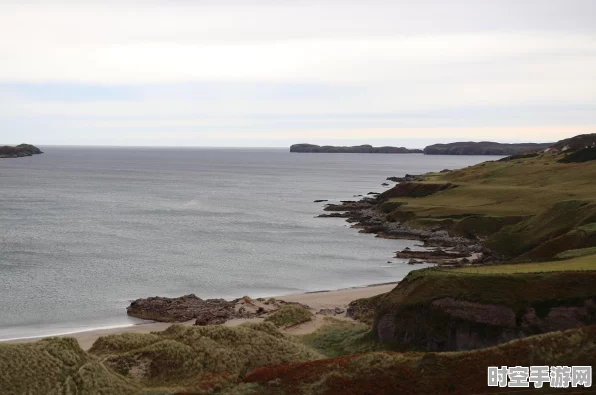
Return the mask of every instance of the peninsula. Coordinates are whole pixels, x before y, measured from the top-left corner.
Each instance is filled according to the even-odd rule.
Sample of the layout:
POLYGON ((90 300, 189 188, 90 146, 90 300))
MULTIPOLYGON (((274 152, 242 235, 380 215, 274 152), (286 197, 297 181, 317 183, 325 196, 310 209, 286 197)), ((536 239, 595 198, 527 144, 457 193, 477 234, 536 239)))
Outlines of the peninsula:
POLYGON ((524 143, 510 144, 486 141, 478 142, 473 142, 457 142, 445 144, 436 144, 428 146, 424 148, 424 154, 429 155, 514 155, 529 152, 533 152, 546 149, 552 146, 554 143, 524 143))
POLYGON ((31 156, 36 154, 40 154, 44 153, 37 147, 29 144, 21 144, 16 146, 0 146, 0 158, 15 158, 20 157, 31 156))
POLYGON ((419 153, 423 153, 423 151, 419 149, 408 149, 404 147, 394 147, 388 146, 378 147, 374 147, 370 145, 350 146, 322 146, 310 144, 295 144, 290 147, 290 152, 309 153, 371 153, 394 154, 419 153))

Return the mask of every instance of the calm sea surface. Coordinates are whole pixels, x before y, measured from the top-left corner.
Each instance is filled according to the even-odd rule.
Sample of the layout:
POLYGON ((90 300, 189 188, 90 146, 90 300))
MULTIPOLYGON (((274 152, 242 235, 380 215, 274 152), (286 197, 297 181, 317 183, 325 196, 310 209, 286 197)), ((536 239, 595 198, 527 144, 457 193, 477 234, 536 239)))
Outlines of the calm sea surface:
POLYGON ((312 203, 314 199, 349 200, 353 195, 382 190, 386 177, 465 167, 495 157, 361 154, 293 154, 281 149, 224 149, 41 147, 46 154, 25 158, 0 160, 0 339, 27 337, 133 324, 140 321, 127 317, 125 309, 132 299, 151 296, 178 296, 192 292, 203 298, 216 297, 267 296, 348 287, 400 280, 412 267, 393 257, 393 252, 417 242, 379 239, 350 229, 342 219, 314 219, 322 210, 323 204, 312 203))

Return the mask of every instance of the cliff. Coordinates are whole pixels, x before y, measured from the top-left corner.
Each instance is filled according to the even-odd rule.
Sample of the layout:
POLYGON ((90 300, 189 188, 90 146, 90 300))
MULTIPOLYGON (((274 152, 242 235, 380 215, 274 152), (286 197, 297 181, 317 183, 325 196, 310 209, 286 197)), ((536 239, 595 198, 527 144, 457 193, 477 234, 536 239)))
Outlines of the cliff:
POLYGON ((436 144, 428 146, 424 148, 424 153, 428 155, 514 155, 527 152, 543 150, 552 146, 552 143, 530 143, 508 144, 484 141, 482 142, 457 142, 446 144, 436 144))
POLYGON ((21 144, 13 147, 11 146, 0 146, 0 158, 12 158, 30 156, 37 154, 42 154, 43 152, 38 148, 32 145, 28 144, 21 144))
POLYGON ((347 147, 343 146, 321 146, 309 144, 295 144, 290 147, 290 152, 311 153, 390 153, 394 154, 411 153, 423 153, 423 151, 418 149, 408 149, 404 147, 394 147, 388 146, 378 147, 374 147, 370 145, 364 145, 347 147))
POLYGON ((520 273, 504 269, 496 273, 481 271, 477 273, 455 269, 428 269, 412 272, 393 290, 379 300, 375 312, 373 331, 375 338, 382 343, 408 345, 415 349, 427 351, 451 351, 470 350, 489 347, 516 339, 538 334, 581 327, 596 324, 596 272, 592 271, 544 271, 539 273, 523 272, 523 265, 519 266, 520 273))

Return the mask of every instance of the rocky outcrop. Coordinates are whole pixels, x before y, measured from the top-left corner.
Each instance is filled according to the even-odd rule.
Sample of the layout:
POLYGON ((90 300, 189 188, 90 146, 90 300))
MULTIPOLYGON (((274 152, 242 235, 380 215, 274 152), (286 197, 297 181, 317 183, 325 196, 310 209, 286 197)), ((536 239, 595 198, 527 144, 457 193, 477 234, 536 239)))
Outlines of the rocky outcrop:
POLYGON ((13 147, 11 146, 0 146, 0 158, 14 158, 21 157, 30 156, 43 153, 39 148, 29 144, 22 144, 13 147))
POLYGON ((265 318, 285 306, 296 306, 310 311, 309 306, 294 302, 288 302, 272 298, 267 299, 261 298, 254 300, 246 296, 230 301, 222 299, 202 299, 193 294, 189 294, 178 298, 152 297, 134 300, 127 309, 128 315, 138 318, 164 322, 183 322, 195 320, 195 325, 201 326, 210 325, 219 325, 233 319, 247 319, 259 317, 265 318))
POLYGON ((596 273, 564 272, 489 275, 465 274, 441 270, 427 269, 407 276, 396 288, 384 296, 376 308, 373 333, 379 342, 406 345, 425 351, 456 351, 477 349, 493 346, 515 339, 543 333, 582 327, 596 323, 596 289, 592 286, 596 281, 596 273))
POLYGON ((393 154, 416 153, 422 153, 423 151, 419 149, 408 149, 404 147, 392 147, 388 146, 380 147, 374 147, 370 145, 350 146, 351 147, 341 146, 321 146, 310 144, 295 144, 290 147, 290 152, 307 153, 382 153, 393 154))
POLYGON ((210 299, 204 300, 192 294, 176 298, 158 297, 151 297, 144 299, 138 299, 132 302, 127 309, 127 314, 136 318, 147 319, 163 322, 183 322, 195 319, 203 325, 212 324, 220 324, 235 316, 235 308, 237 300, 229 302, 222 299, 210 299))
POLYGON ((386 180, 400 183, 403 182, 409 182, 414 181, 421 180, 423 176, 421 175, 415 175, 407 174, 403 177, 397 177, 393 176, 391 177, 387 177, 386 180))
POLYGON ((469 247, 465 247, 464 252, 450 251, 449 252, 439 248, 432 250, 415 251, 409 249, 396 252, 395 257, 401 259, 409 259, 409 264, 414 264, 427 262, 432 263, 449 264, 458 263, 463 258, 469 257, 471 251, 469 247))

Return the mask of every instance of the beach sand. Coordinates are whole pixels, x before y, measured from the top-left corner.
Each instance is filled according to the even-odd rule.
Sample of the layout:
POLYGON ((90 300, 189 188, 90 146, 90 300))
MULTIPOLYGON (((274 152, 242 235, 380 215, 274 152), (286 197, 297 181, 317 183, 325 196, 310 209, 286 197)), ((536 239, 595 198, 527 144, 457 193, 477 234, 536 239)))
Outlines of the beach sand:
MULTIPOLYGON (((350 302, 357 299, 369 297, 388 292, 395 287, 397 283, 389 283, 363 287, 288 295, 280 296, 274 298, 288 302, 295 302, 308 305, 314 313, 322 309, 339 307, 346 309, 350 302)), ((172 323, 149 322, 126 327, 96 330, 74 333, 61 336, 75 338, 84 350, 88 350, 99 337, 109 335, 133 332, 138 333, 146 333, 166 330, 172 323)), ((290 328, 282 329, 283 332, 293 334, 304 334, 313 332, 324 324, 324 316, 317 314, 313 320, 290 328)), ((224 326, 235 326, 247 322, 260 322, 262 318, 252 319, 235 319, 225 322, 224 326)), ((43 338, 34 338, 10 340, 4 343, 21 343, 34 342, 43 338)), ((185 325, 194 325, 194 319, 182 324, 185 325)), ((342 315, 335 318, 349 319, 342 315)))

